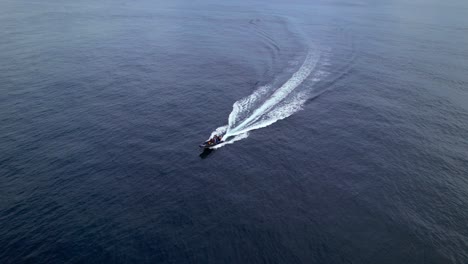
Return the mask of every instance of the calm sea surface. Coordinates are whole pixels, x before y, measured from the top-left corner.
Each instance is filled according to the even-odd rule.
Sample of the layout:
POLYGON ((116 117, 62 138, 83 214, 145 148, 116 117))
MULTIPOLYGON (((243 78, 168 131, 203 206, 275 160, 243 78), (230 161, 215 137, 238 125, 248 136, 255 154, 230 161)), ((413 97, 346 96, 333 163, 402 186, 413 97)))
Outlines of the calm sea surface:
POLYGON ((4 0, 0 2, 0 263, 380 263, 468 263, 468 4, 467 0, 259 1, 179 1, 120 0, 114 1, 4 0), (216 129, 228 125, 234 135, 230 144, 203 152, 197 147, 216 129))

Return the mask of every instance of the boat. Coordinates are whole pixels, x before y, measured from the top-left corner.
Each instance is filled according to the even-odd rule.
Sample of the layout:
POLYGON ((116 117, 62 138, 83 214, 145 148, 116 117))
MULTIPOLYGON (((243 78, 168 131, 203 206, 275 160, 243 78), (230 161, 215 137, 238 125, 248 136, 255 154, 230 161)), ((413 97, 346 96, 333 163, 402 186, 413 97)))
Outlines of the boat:
MULTIPOLYGON (((217 145, 224 143, 225 141, 222 140, 212 141, 212 139, 210 139, 208 140, 203 143, 199 145, 200 148, 209 149, 217 145)), ((221 136, 220 138, 222 138, 221 136)), ((216 135, 215 136, 216 138, 216 135)))

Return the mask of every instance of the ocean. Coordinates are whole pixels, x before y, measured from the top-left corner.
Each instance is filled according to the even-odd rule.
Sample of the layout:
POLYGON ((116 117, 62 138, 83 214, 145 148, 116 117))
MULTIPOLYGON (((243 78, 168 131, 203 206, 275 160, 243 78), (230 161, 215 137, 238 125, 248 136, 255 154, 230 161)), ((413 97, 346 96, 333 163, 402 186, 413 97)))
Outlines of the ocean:
POLYGON ((0 10, 0 263, 393 263, 468 263, 468 2, 464 0, 434 1, 375 0, 219 1, 208 0, 184 1, 118 0, 114 1, 2 0, 0 10), (215 134, 223 134, 227 142, 203 151, 197 146, 215 134))

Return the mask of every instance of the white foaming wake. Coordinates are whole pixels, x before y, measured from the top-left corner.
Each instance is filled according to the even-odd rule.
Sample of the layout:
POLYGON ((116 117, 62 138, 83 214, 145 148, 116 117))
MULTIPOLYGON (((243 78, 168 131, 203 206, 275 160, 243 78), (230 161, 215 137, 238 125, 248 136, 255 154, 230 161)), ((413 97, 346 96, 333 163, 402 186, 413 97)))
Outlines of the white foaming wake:
MULTIPOLYGON (((283 85, 275 90, 269 85, 260 87, 250 95, 237 101, 233 105, 233 111, 229 114, 228 125, 220 127, 213 131, 210 138, 216 135, 225 134, 223 139, 227 141, 214 147, 218 148, 223 146, 248 137, 249 131, 269 126, 277 121, 288 117, 302 108, 302 106, 308 98, 308 91, 294 92, 297 87, 307 79, 314 69, 319 59, 319 55, 309 53, 300 68, 283 85)), ((313 81, 318 81, 319 72, 313 81)))

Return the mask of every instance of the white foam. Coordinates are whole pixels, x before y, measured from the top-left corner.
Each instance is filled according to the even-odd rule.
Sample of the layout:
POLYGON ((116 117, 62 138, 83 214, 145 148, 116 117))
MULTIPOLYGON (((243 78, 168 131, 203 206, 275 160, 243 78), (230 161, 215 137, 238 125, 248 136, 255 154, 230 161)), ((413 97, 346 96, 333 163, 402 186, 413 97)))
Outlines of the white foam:
MULTIPOLYGON (((260 87, 250 95, 237 101, 233 105, 233 111, 229 114, 228 124, 217 129, 212 133, 211 137, 216 134, 221 134, 225 133, 224 138, 230 140, 213 148, 218 148, 223 146, 248 137, 248 132, 257 129, 268 126, 291 115, 299 110, 307 99, 307 92, 301 92, 294 93, 295 89, 305 81, 313 71, 316 66, 320 55, 309 53, 306 57, 300 68, 281 86, 275 90, 269 85, 260 87)), ((313 77, 313 81, 318 81, 325 73, 319 70, 313 77)))
POLYGON ((220 144, 214 146, 214 147, 211 148, 214 149, 220 148, 226 145, 231 144, 237 141, 247 138, 249 134, 247 133, 249 132, 245 132, 231 137, 229 141, 226 141, 220 144))

